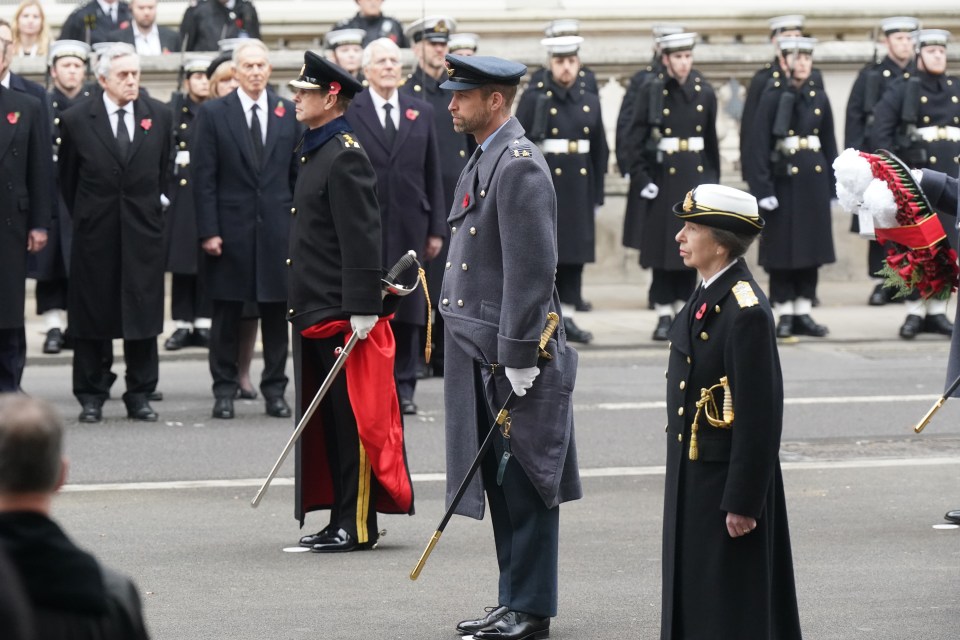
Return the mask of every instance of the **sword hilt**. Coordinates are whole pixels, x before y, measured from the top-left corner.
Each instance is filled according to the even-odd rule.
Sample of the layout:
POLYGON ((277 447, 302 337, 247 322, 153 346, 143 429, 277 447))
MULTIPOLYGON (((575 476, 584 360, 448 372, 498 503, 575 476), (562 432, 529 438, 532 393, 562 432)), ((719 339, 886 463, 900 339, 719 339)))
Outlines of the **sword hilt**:
POLYGON ((547 315, 547 321, 540 338, 539 347, 539 356, 546 359, 552 359, 552 357, 546 350, 547 344, 557 329, 559 322, 559 317, 557 313, 553 312, 549 312, 547 315))

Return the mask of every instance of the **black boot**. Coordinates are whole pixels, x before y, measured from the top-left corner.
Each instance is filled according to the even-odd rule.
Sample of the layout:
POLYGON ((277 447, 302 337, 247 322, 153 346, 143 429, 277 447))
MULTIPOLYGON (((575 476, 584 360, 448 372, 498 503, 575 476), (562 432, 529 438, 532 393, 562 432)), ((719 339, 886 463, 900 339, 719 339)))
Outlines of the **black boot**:
POLYGON ((953 331, 953 324, 948 320, 944 314, 936 314, 932 315, 927 315, 924 320, 922 331, 926 333, 930 333, 942 335, 951 336, 953 331))
POLYGON ((886 305, 888 301, 888 297, 883 284, 881 283, 876 285, 876 286, 870 295, 868 301, 868 306, 882 306, 886 305))
POLYGON ((57 328, 49 330, 46 335, 42 350, 44 354, 59 354, 63 345, 63 336, 61 330, 57 328))
POLYGON ((816 323, 809 314, 793 316, 793 333, 796 335, 802 335, 816 337, 825 337, 829 332, 827 327, 816 323))
POLYGON ((180 328, 175 330, 173 334, 165 341, 164 346, 165 350, 172 351, 178 350, 187 346, 191 346, 192 342, 190 330, 185 328, 180 328))
POLYGON ((920 333, 923 327, 923 318, 917 315, 909 314, 900 328, 899 333, 900 337, 904 339, 913 339, 920 333))
POLYGON ((793 337, 793 315, 784 314, 780 316, 776 328, 776 337, 781 339, 793 337))
POLYGON ((668 341, 668 333, 673 320, 672 316, 666 315, 662 315, 658 317, 658 323, 653 333, 652 338, 655 341, 668 341))
POLYGON ((563 320, 564 328, 566 335, 568 341, 586 344, 592 341, 593 335, 588 331, 580 329, 570 318, 564 316, 563 320))

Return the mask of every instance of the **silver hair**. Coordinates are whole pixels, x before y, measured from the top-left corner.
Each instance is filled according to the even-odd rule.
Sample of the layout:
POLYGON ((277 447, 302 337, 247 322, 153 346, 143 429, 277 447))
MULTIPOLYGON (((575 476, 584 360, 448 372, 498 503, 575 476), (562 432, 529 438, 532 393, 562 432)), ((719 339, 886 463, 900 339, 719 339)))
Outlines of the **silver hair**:
POLYGON ((385 50, 389 52, 395 52, 399 54, 400 48, 396 43, 388 38, 380 38, 371 42, 364 48, 361 61, 361 67, 364 68, 368 67, 371 62, 374 50, 379 49, 385 50))
POLYGON ((233 51, 232 56, 232 61, 236 64, 242 51, 252 48, 259 49, 269 60, 269 49, 261 40, 253 38, 244 39, 233 51))
POLYGON ((99 54, 96 66, 96 76, 105 78, 109 76, 113 60, 130 56, 134 58, 139 69, 140 63, 140 58, 133 46, 125 43, 116 43, 99 54))

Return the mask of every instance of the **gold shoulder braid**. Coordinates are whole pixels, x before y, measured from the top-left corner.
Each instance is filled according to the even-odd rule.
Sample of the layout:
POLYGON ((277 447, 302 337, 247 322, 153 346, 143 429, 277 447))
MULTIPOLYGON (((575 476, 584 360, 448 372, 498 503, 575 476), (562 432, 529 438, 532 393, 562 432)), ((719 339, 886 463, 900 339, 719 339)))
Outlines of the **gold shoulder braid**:
POLYGON ((749 282, 745 281, 738 281, 732 289, 740 308, 745 308, 755 306, 759 303, 758 297, 757 296, 749 282))
POLYGON ((698 440, 699 419, 702 413, 710 426, 722 429, 731 429, 734 418, 733 400, 727 377, 720 377, 719 383, 708 388, 701 388, 701 396, 696 404, 697 410, 692 424, 688 458, 692 461, 696 461, 699 457, 698 440), (718 416, 717 404, 713 396, 713 390, 720 388, 722 396, 722 418, 718 416))

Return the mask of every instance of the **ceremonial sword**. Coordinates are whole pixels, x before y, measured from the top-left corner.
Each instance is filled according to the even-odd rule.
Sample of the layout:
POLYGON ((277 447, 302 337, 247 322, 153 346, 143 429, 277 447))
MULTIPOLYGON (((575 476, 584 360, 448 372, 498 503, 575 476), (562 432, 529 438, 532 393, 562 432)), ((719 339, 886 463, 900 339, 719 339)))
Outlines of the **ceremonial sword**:
MULTIPOLYGON (((280 467, 294 446, 312 417, 359 338, 356 332, 352 332, 346 344, 341 350, 330 370, 311 402, 303 414, 282 452, 262 485, 250 503, 253 508, 257 507, 280 467)), ((415 251, 410 250, 398 260, 382 281, 382 298, 389 294, 401 297, 408 295, 416 289, 418 281, 408 288, 394 282, 400 273, 417 263, 415 251)))
MULTIPOLYGON (((409 576, 411 580, 417 580, 428 558, 432 552, 465 492, 480 466, 484 456, 492 443, 498 428, 508 421, 508 407, 516 393, 511 389, 480 447, 476 456, 452 501, 416 565, 409 576)), ((559 316, 554 312, 548 312, 547 321, 539 342, 539 359, 553 359, 546 349, 547 344, 558 326, 559 316)))
POLYGON ((942 395, 914 428, 915 433, 921 433, 930 421, 935 413, 941 408, 946 401, 960 386, 960 377, 958 377, 942 395))

